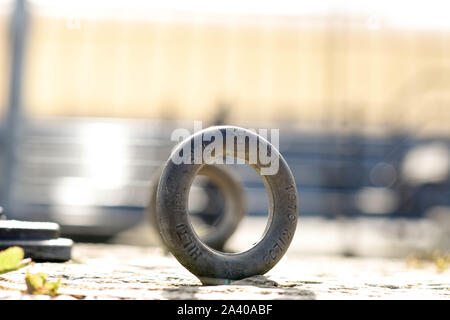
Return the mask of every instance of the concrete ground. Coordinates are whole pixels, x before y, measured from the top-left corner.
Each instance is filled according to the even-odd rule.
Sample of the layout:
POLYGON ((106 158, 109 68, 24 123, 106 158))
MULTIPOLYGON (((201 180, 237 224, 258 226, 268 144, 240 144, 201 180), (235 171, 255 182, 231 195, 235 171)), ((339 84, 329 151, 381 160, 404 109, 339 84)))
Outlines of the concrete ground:
MULTIPOLYGON (((338 254, 340 249, 351 249, 348 230, 364 230, 364 223, 346 230, 347 238, 339 236, 342 225, 332 227, 331 222, 303 221, 300 225, 292 244, 286 256, 265 276, 259 276, 228 285, 216 286, 202 286, 200 281, 176 261, 170 254, 166 254, 161 247, 141 243, 151 239, 144 236, 139 240, 122 234, 116 241, 124 243, 129 242, 140 243, 140 246, 127 244, 76 244, 73 249, 73 260, 65 263, 38 263, 22 269, 0 275, 0 299, 49 299, 49 296, 31 296, 26 294, 25 275, 27 268, 33 273, 40 272, 48 273, 49 281, 61 279, 59 295, 53 299, 253 299, 450 299, 450 270, 444 262, 439 263, 434 259, 421 259, 419 255, 407 258, 401 255, 394 257, 392 252, 386 255, 372 254, 387 248, 389 237, 381 244, 369 246, 367 244, 377 240, 375 234, 353 237, 355 245, 352 250, 355 255, 351 257, 338 254), (370 250, 366 255, 357 254, 364 251, 364 246, 370 250), (312 227, 316 222, 319 228, 316 232, 312 227), (307 240, 322 235, 321 239, 307 240), (314 246, 318 249, 314 253, 314 246)), ((237 249, 254 240, 248 235, 259 233, 238 231, 237 236, 230 240, 230 245, 237 249)), ((257 230, 264 225, 264 220, 246 219, 240 228, 257 230)), ((407 226, 413 234, 416 227, 424 232, 423 239, 431 242, 432 237, 427 240, 424 226, 407 226)), ((422 249, 413 242, 403 246, 409 248, 422 249)), ((397 252, 407 251, 397 242, 397 252)), ((130 234, 138 235, 143 234, 135 231, 130 234)))

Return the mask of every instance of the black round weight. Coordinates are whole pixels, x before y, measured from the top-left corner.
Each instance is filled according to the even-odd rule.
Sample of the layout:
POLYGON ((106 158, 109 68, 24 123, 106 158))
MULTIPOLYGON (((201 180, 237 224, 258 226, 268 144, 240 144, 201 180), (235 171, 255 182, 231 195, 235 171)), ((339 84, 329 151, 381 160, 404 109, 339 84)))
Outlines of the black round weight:
POLYGON ((157 193, 157 217, 162 236, 168 248, 178 261, 201 280, 205 284, 227 284, 231 280, 236 280, 265 273, 275 266, 287 250, 296 230, 298 214, 298 197, 294 178, 286 162, 276 148, 263 138, 251 131, 237 127, 225 126, 207 128, 198 132, 178 145, 165 165, 159 183, 157 193), (187 203, 190 187, 196 175, 205 163, 195 164, 194 158, 195 152, 190 152, 190 162, 179 163, 173 159, 187 150, 193 150, 200 147, 202 152, 213 142, 202 138, 206 136, 210 137, 218 134, 223 137, 223 143, 222 154, 215 154, 214 158, 225 157, 238 157, 249 163, 260 175, 266 186, 269 199, 269 215, 267 227, 262 238, 255 246, 248 250, 240 253, 225 253, 214 250, 201 241, 194 231, 188 217, 187 208, 187 203), (272 157, 276 157, 278 161, 278 170, 272 175, 262 175, 261 171, 265 166, 258 155, 256 161, 251 161, 251 156, 256 150, 252 150, 246 142, 252 139, 256 139, 257 150, 266 150, 272 157), (227 135, 230 135, 234 144, 233 148, 227 148, 225 143, 227 135), (241 147, 238 143, 243 143, 245 152, 236 152, 241 147), (201 145, 196 145, 195 141, 202 141, 201 145), (248 137, 248 139, 239 139, 243 137, 248 137))
POLYGON ((0 220, 0 240, 41 240, 58 238, 60 234, 60 228, 58 224, 50 222, 34 222, 11 220, 0 220))
POLYGON ((24 251, 26 258, 30 258, 35 261, 40 262, 62 262, 67 261, 71 259, 71 254, 73 243, 72 239, 62 238, 55 238, 57 239, 39 240, 0 240, 0 250, 3 250, 13 246, 17 246, 21 247, 24 251))
POLYGON ((30 258, 36 261, 44 261, 59 262, 71 260, 71 252, 73 244, 72 240, 64 238, 59 238, 60 232, 60 228, 58 224, 50 222, 37 222, 10 220, 0 220, 0 251, 13 246, 18 246, 24 249, 26 259, 30 258))
MULTIPOLYGON (((211 226, 206 234, 200 238, 208 246, 217 250, 223 250, 224 245, 235 231, 244 216, 246 212, 246 208, 243 193, 243 186, 234 175, 223 167, 218 165, 206 165, 200 169, 198 174, 206 176, 213 185, 217 186, 224 196, 225 202, 224 212, 215 225, 211 226)), ((156 208, 157 190, 158 184, 162 170, 160 168, 155 175, 151 193, 151 198, 148 210, 148 216, 151 224, 155 229, 158 235, 161 235, 158 223, 156 217, 156 208)))

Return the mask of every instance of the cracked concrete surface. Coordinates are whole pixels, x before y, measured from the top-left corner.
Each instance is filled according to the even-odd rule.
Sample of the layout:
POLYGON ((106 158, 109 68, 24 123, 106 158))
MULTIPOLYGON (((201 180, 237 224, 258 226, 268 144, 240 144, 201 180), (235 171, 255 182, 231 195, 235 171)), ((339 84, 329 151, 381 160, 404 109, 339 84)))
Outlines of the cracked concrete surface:
MULTIPOLYGON (((419 267, 409 265, 405 259, 372 258, 366 257, 353 258, 329 255, 315 256, 289 252, 265 277, 260 276, 235 282, 230 285, 212 286, 202 286, 200 281, 177 262, 171 255, 165 254, 161 248, 123 245, 87 244, 75 244, 73 251, 73 260, 65 263, 36 263, 28 268, 32 272, 46 272, 50 281, 61 278, 61 286, 55 299, 242 299, 450 299, 450 269, 439 272, 433 262, 422 262, 419 267)), ((51 299, 47 296, 31 296, 25 293, 26 287, 24 279, 27 268, 0 275, 0 299, 51 299)))

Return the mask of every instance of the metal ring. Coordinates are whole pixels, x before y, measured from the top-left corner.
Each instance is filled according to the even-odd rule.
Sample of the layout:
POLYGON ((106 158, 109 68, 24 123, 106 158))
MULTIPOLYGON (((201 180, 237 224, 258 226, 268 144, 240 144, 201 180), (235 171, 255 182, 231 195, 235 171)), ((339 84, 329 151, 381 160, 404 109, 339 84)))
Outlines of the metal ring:
MULTIPOLYGON (((216 250, 223 251, 226 242, 236 230, 239 224, 246 213, 246 208, 243 190, 243 186, 234 174, 222 166, 216 165, 205 165, 200 170, 198 174, 208 177, 211 182, 219 188, 223 195, 225 200, 225 205, 224 212, 217 224, 203 236, 201 238, 206 245, 216 250)), ((148 209, 148 216, 151 224, 155 229, 156 233, 161 237, 159 226, 156 217, 156 209, 157 189, 162 170, 161 167, 154 176, 150 203, 148 209)), ((164 244, 162 236, 160 241, 164 244)))
POLYGON ((178 261, 205 284, 227 284, 231 280, 237 280, 266 273, 280 260, 287 250, 296 230, 298 214, 298 197, 294 178, 286 162, 276 148, 263 138, 251 131, 237 127, 227 126, 219 126, 206 129, 198 132, 178 145, 165 165, 159 183, 157 193, 157 217, 161 233, 168 248, 178 261), (269 200, 269 210, 268 223, 263 236, 255 246, 243 252, 237 253, 225 253, 214 250, 204 244, 195 233, 188 217, 187 208, 188 195, 193 179, 205 163, 195 164, 193 151, 190 156, 191 164, 174 162, 174 156, 182 154, 184 147, 190 146, 191 150, 200 147, 202 152, 212 142, 204 141, 205 133, 209 137, 218 132, 224 137, 231 134, 235 148, 222 148, 223 154, 215 154, 214 158, 231 157, 243 159, 253 167, 260 175, 266 187, 269 200), (265 166, 258 155, 256 163, 250 163, 248 143, 245 147, 245 154, 239 153, 239 143, 237 138, 243 136, 252 139, 256 139, 258 150, 264 147, 268 154, 277 156, 278 162, 278 171, 271 175, 262 175, 261 171, 265 166), (201 145, 197 147, 195 141, 202 141, 201 145))

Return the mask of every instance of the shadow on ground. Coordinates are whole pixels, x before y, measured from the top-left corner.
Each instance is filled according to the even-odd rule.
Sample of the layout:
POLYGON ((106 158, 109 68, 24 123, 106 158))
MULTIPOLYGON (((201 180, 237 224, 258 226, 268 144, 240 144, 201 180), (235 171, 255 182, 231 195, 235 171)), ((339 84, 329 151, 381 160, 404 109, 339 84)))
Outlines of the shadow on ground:
POLYGON ((317 298, 313 291, 292 287, 285 287, 263 276, 256 276, 245 279, 232 282, 230 285, 221 285, 213 286, 209 285, 187 286, 181 286, 166 288, 162 289, 162 296, 167 299, 174 300, 174 299, 197 300, 210 299, 214 300, 231 299, 257 299, 262 297, 266 300, 275 300, 279 299, 288 300, 313 300, 317 298))

